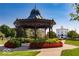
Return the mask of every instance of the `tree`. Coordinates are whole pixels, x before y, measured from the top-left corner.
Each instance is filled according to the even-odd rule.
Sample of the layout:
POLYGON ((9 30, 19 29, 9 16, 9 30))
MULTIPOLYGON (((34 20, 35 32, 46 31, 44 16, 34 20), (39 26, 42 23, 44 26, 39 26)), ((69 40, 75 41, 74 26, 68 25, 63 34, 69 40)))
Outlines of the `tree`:
MULTIPOLYGON (((69 20, 72 20, 79 21, 79 3, 75 3, 74 5, 73 3, 74 10, 75 12, 74 13, 70 13, 71 19, 69 20)), ((78 35, 75 31, 70 31, 68 34, 68 36, 72 38, 75 37, 79 37, 79 33, 78 35)))
POLYGON ((2 41, 5 36, 0 30, 0 39, 2 39, 2 41))
POLYGON ((73 31, 70 31, 67 33, 68 37, 73 39, 74 38, 79 36, 79 34, 75 31, 71 30, 73 31))
POLYGON ((5 33, 5 37, 10 37, 8 36, 12 37, 15 37, 16 34, 15 29, 13 29, 6 25, 2 25, 0 26, 0 30, 4 35, 5 33))
POLYGON ((10 31, 10 35, 11 37, 15 37, 16 36, 16 32, 15 29, 11 28, 10 31))
POLYGON ((74 3, 76 4, 73 4, 75 12, 74 13, 70 13, 71 19, 69 20, 75 20, 79 21, 79 3, 74 3))
MULTIPOLYGON (((50 38, 56 38, 56 33, 52 31, 50 31, 50 38)), ((48 31, 47 36, 49 36, 49 32, 48 31)))
POLYGON ((10 30, 9 26, 5 25, 1 25, 0 27, 0 31, 5 34, 5 37, 11 36, 10 35, 11 30, 10 30))

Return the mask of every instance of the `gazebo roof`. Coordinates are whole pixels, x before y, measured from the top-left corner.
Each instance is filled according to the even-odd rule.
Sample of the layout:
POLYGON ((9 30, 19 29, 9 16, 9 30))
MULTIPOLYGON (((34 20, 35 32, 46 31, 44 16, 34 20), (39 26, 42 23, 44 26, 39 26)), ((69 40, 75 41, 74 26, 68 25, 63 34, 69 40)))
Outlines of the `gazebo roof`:
POLYGON ((32 10, 29 17, 26 19, 16 19, 16 21, 14 23, 15 26, 17 27, 30 28, 36 28, 34 27, 39 28, 46 28, 51 27, 56 24, 54 20, 52 19, 53 20, 47 19, 43 19, 43 18, 40 13, 38 9, 32 9, 32 10))
POLYGON ((32 9, 32 10, 29 17, 27 18, 30 19, 43 19, 43 18, 40 13, 38 9, 32 9))

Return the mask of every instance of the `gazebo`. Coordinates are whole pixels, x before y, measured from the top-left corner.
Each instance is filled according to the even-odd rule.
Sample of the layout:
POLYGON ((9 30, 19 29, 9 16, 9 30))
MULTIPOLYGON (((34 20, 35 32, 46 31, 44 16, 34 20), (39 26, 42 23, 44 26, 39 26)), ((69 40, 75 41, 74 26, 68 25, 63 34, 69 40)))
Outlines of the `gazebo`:
POLYGON ((38 9, 34 8, 35 9, 32 9, 30 14, 29 17, 28 17, 25 19, 16 19, 16 22, 15 20, 14 24, 16 28, 16 36, 19 37, 21 36, 21 31, 20 33, 21 29, 24 30, 28 28, 34 29, 35 35, 34 33, 35 36, 35 40, 37 37, 36 30, 40 28, 43 28, 45 31, 45 38, 46 36, 46 29, 49 28, 49 39, 50 37, 50 32, 52 29, 53 25, 55 25, 56 24, 54 20, 52 19, 44 19, 41 15, 38 9))

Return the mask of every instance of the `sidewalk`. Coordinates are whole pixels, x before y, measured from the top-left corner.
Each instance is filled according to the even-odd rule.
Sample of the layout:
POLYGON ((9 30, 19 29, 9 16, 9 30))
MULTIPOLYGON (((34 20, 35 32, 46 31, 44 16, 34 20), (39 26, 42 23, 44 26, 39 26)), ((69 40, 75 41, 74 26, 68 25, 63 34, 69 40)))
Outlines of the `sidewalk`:
MULTIPOLYGON (((39 50, 42 51, 36 56, 60 56, 62 51, 62 50, 69 49, 78 48, 78 46, 68 45, 70 44, 65 44, 62 46, 64 47, 52 48, 43 49, 39 50)), ((64 44, 64 40, 63 42, 64 44)))

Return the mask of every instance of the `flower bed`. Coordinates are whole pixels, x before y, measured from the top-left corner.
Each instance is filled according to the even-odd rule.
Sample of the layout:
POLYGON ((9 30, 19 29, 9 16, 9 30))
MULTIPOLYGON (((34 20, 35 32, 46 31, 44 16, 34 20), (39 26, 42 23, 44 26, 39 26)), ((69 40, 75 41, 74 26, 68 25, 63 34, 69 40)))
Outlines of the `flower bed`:
POLYGON ((15 39, 10 39, 12 40, 8 40, 4 45, 4 47, 10 48, 14 48, 19 47, 21 46, 21 42, 19 40, 15 39))
POLYGON ((14 43, 10 41, 7 41, 4 45, 5 47, 10 48, 15 48, 16 47, 14 43))
POLYGON ((62 47, 63 45, 63 43, 61 42, 54 43, 42 42, 38 43, 34 42, 30 44, 30 48, 49 48, 58 47, 62 47))

